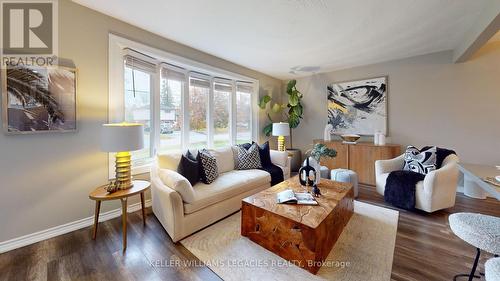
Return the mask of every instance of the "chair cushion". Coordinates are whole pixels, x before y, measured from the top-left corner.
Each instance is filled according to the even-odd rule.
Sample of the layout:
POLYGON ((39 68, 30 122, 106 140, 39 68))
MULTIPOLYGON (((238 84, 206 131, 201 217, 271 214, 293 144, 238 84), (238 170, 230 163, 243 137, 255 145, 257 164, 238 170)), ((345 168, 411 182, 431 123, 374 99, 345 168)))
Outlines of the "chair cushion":
POLYGON ((231 146, 226 146, 228 147, 213 149, 209 149, 209 152, 216 158, 217 162, 218 173, 220 174, 231 171, 235 169, 235 165, 234 161, 233 150, 231 146))
POLYGON ((246 192, 254 188, 269 184, 271 180, 269 173, 261 170, 253 169, 251 170, 235 170, 221 174, 215 181, 210 184, 198 183, 193 187, 195 194, 195 200, 188 204, 184 204, 184 212, 187 214, 192 213, 211 205, 230 198, 242 193, 246 192))
POLYGON ((475 247, 493 254, 500 254, 500 218, 492 216, 474 213, 454 213, 449 216, 450 229, 461 239, 475 247))
POLYGON ((169 169, 157 169, 158 175, 161 181, 167 186, 178 192, 181 196, 184 202, 189 203, 195 201, 195 192, 192 186, 188 180, 180 174, 176 172, 169 169))

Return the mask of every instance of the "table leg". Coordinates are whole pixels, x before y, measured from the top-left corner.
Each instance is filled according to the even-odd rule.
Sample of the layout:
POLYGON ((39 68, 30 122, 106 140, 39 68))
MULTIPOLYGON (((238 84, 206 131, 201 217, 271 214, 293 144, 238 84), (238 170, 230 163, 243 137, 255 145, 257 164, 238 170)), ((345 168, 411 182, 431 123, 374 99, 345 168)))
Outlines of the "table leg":
POLYGON ((123 198, 121 199, 122 209, 122 226, 123 244, 123 251, 125 251, 127 246, 127 198, 123 198))
POLYGON ((485 199, 487 198, 487 194, 477 182, 472 178, 466 175, 464 175, 464 194, 469 197, 479 199, 485 199))
POLYGON ((94 240, 96 239, 98 224, 99 215, 100 211, 101 201, 97 200, 96 201, 95 210, 94 221, 93 234, 92 239, 94 240))
POLYGON ((142 192, 141 194, 140 192, 141 202, 142 213, 143 221, 143 222, 144 227, 146 225, 146 221, 145 204, 144 192, 142 192))

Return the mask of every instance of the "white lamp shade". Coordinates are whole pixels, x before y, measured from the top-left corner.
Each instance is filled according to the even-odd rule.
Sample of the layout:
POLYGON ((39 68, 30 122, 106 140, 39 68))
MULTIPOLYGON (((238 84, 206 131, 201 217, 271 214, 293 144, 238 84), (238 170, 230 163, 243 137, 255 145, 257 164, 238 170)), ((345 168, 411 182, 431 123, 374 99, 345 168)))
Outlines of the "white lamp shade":
POLYGON ((288 123, 284 123, 280 122, 281 123, 273 123, 272 130, 272 135, 275 136, 289 136, 290 134, 290 128, 288 123))
POLYGON ((144 147, 143 130, 143 125, 135 123, 115 123, 113 124, 103 124, 101 134, 101 150, 108 152, 125 152, 139 150, 144 147))

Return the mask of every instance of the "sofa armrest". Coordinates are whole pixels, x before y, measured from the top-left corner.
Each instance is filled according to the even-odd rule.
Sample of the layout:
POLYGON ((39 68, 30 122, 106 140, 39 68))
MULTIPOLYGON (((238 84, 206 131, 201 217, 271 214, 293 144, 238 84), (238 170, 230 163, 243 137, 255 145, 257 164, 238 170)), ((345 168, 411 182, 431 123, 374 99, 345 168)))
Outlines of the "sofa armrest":
POLYGON ((195 191, 191 184, 185 177, 178 173, 169 169, 165 169, 157 168, 156 170, 157 178, 166 186, 178 192, 181 196, 183 201, 187 203, 191 203, 195 201, 195 191))
POLYGON ((455 196, 456 191, 458 183, 459 171, 458 166, 459 158, 455 155, 449 155, 445 160, 442 167, 436 170, 430 172, 425 176, 423 186, 424 184, 424 192, 431 195, 438 193, 442 195, 455 196), (439 192, 435 192, 433 191, 439 188, 439 192))
POLYGON ((392 159, 383 160, 379 160, 375 161, 375 175, 379 175, 387 173, 394 171, 400 170, 403 168, 404 164, 404 154, 392 159))
POLYGON ((283 175, 285 180, 289 178, 290 177, 291 169, 291 158, 285 150, 285 152, 281 151, 274 150, 270 150, 271 162, 275 165, 279 167, 283 170, 283 175))
POLYGON ((163 182, 158 176, 156 167, 152 167, 151 176, 151 192, 153 212, 174 242, 177 242, 182 236, 182 225, 181 221, 184 216, 184 208, 182 198, 178 192, 164 184, 163 182))
POLYGON ((276 165, 286 167, 288 162, 288 152, 284 151, 270 150, 270 154, 271 162, 276 165))

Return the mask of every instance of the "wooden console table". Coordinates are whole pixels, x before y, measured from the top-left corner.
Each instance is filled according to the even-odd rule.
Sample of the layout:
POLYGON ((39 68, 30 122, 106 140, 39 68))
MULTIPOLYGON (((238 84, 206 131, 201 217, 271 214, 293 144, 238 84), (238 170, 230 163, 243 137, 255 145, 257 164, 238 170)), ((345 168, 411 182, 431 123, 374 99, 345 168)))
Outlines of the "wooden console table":
POLYGON ((121 200, 122 210, 122 219, 123 251, 125 251, 127 246, 127 199, 132 196, 140 194, 143 220, 143 224, 146 225, 145 209, 145 205, 144 192, 150 188, 150 182, 141 180, 134 180, 131 188, 123 190, 119 190, 113 193, 108 193, 105 189, 107 185, 98 187, 93 191, 89 194, 89 198, 96 201, 93 234, 92 238, 95 240, 96 239, 99 215, 100 211, 101 201, 117 200, 121 200))
POLYGON ((314 143, 324 143, 327 147, 335 149, 338 155, 334 158, 325 158, 321 160, 321 165, 327 166, 330 169, 342 168, 352 170, 358 174, 359 182, 368 185, 375 185, 375 161, 380 160, 391 159, 401 155, 401 146, 397 144, 376 145, 371 142, 359 142, 355 144, 345 144, 341 141, 332 141, 314 140, 314 143))

